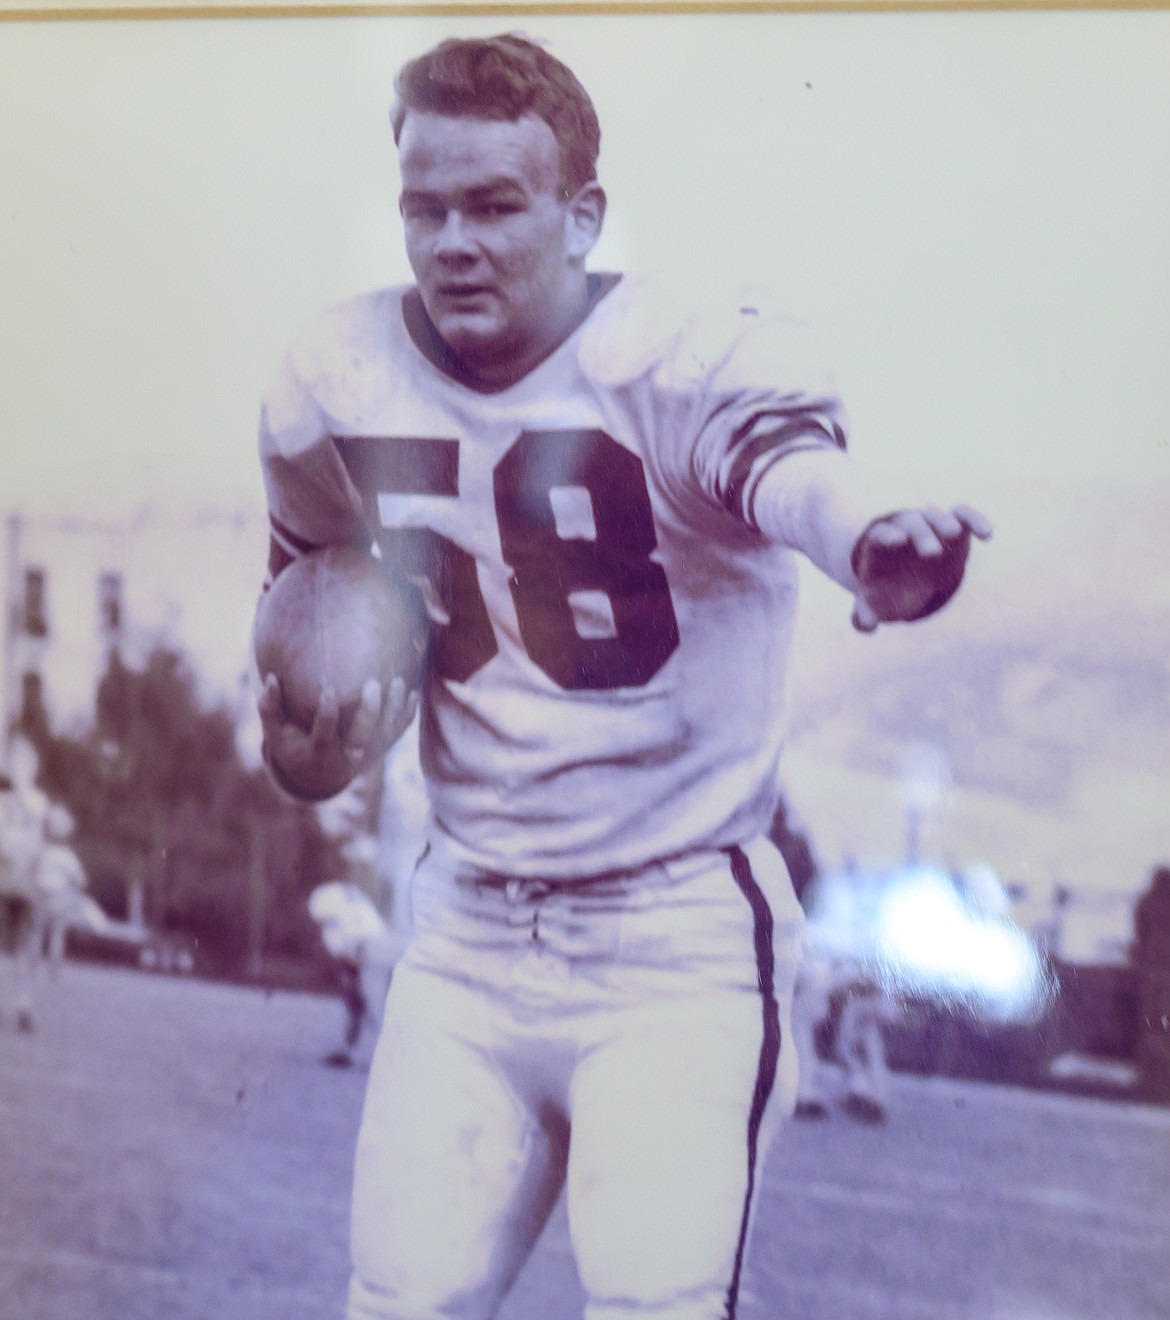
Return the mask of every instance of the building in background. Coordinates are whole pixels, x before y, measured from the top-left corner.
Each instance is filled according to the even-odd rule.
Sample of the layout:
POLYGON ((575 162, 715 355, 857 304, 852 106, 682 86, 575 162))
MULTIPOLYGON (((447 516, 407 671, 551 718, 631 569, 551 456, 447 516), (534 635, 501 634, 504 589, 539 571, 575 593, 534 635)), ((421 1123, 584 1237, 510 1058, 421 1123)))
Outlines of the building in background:
POLYGON ((248 744, 251 621, 265 563, 266 525, 261 510, 182 512, 149 506, 124 523, 107 523, 67 517, 29 516, 13 510, 6 513, 0 574, 4 587, 3 645, 0 649, 0 682, 5 730, 24 712, 42 710, 54 729, 64 731, 84 725, 91 715, 96 686, 115 647, 132 666, 158 645, 174 648, 188 656, 208 699, 237 707, 248 744))

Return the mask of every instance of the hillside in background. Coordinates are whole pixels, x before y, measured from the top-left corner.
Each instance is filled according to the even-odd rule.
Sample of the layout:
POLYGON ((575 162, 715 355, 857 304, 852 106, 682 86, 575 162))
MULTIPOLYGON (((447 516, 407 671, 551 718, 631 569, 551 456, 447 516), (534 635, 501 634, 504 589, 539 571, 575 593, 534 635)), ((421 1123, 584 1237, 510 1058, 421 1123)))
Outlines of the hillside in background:
POLYGON ((925 803, 924 840, 945 855, 994 861, 1000 869, 1101 889, 1135 890, 1143 885, 1150 866, 1170 854, 1170 581, 1165 513, 1170 506, 1170 485, 1135 489, 1119 486, 1076 497, 1055 487, 1003 489, 995 501, 996 539, 974 551, 967 588, 947 610, 925 625, 884 630, 870 639, 848 635, 846 598, 810 579, 795 674, 787 780, 828 856, 847 851, 889 854, 903 847, 905 811, 914 793, 925 803))

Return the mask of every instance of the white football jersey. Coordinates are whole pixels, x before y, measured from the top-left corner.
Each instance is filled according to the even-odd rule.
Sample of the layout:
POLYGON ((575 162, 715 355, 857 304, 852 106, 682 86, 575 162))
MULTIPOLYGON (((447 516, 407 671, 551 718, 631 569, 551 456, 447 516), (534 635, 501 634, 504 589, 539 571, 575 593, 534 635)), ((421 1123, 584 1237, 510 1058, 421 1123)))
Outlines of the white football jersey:
POLYGON ((410 288, 380 290, 331 310, 287 357, 262 410, 261 453, 273 532, 273 572, 298 553, 330 543, 368 543, 423 588, 432 622, 431 663, 423 695, 421 753, 435 820, 469 860, 488 870, 525 877, 572 878, 632 868, 694 849, 740 844, 765 830, 774 808, 798 578, 793 549, 760 533, 753 504, 761 479, 796 451, 845 448, 844 415, 829 378, 810 356, 801 324, 745 307, 687 322, 643 282, 591 276, 596 301, 584 322, 525 378, 489 393, 464 382, 410 288))

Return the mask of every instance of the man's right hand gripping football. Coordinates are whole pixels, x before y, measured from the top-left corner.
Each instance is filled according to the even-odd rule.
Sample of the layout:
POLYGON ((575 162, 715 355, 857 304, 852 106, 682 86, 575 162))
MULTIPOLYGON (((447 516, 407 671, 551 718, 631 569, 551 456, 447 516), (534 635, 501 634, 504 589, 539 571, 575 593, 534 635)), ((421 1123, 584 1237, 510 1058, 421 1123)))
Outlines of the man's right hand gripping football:
POLYGON ((418 691, 409 691, 403 678, 396 677, 385 687, 373 677, 363 685, 358 705, 343 727, 338 695, 328 688, 323 692, 308 731, 289 719, 282 699, 279 681, 275 674, 262 675, 263 686, 257 703, 263 731, 263 758, 277 784, 290 795, 307 800, 322 800, 340 793, 354 778, 375 763, 403 733, 413 719, 418 706, 418 691))

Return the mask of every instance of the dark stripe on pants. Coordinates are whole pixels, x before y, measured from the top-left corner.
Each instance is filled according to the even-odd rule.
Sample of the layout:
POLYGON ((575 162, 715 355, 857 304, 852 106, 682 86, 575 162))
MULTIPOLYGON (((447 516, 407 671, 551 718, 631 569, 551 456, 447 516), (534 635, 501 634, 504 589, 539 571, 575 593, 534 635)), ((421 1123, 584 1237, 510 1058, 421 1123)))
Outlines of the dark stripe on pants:
POLYGON ((758 983, 762 1002, 763 1034, 755 1086, 747 1129, 747 1184, 732 1277, 728 1287, 725 1303, 725 1320, 735 1320, 743 1260, 755 1187, 759 1131, 766 1106, 774 1085, 781 1045, 779 1008, 775 992, 773 938, 773 917, 764 894, 753 876, 749 860, 742 849, 738 846, 728 849, 733 877, 752 909, 754 921, 754 938, 758 983))

